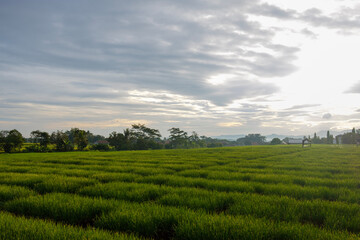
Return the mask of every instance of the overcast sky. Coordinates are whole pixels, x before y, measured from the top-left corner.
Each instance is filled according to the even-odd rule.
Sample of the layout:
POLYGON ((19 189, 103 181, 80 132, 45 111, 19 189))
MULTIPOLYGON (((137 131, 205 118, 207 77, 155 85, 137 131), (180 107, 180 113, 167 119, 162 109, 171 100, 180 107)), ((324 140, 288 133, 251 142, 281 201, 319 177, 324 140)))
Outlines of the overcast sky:
POLYGON ((175 1, 155 0, 151 1, 93 0, 62 1, 36 0, 0 1, 0 129, 18 129, 26 135, 37 129, 49 131, 77 127, 106 135, 113 131, 120 131, 134 123, 143 123, 150 127, 159 129, 164 136, 168 136, 167 129, 175 127, 209 136, 225 134, 272 133, 300 135, 307 135, 320 130, 342 130, 360 126, 360 5, 358 0, 303 0, 299 1, 277 0, 190 0, 175 1))

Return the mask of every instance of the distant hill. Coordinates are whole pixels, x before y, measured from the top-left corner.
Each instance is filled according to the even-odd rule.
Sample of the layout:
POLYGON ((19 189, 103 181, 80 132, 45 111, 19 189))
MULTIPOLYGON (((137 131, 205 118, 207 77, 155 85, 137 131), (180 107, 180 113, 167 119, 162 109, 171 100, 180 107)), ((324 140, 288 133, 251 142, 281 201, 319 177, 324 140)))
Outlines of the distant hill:
MULTIPOLYGON (((245 134, 242 134, 238 135, 228 135, 212 136, 212 138, 219 139, 223 139, 233 141, 237 140, 238 138, 242 138, 246 136, 245 134)), ((286 135, 270 134, 272 135, 266 135, 266 141, 270 141, 274 138, 278 138, 282 140, 283 139, 287 137, 292 138, 303 138, 303 134, 302 136, 286 135)))
POLYGON ((270 135, 266 135, 265 138, 266 136, 266 141, 270 142, 271 140, 275 138, 280 138, 278 139, 283 140, 285 138, 299 139, 303 139, 304 135, 282 135, 276 134, 272 134, 270 135))
MULTIPOLYGON (((335 131, 330 130, 330 134, 334 136, 340 135, 346 133, 353 131, 350 128, 349 130, 335 131)), ((327 135, 327 130, 323 130, 318 132, 317 131, 317 135, 320 137, 326 137, 327 135)), ((313 136, 313 135, 314 134, 310 135, 313 136)))
POLYGON ((245 134, 242 134, 238 135, 227 135, 213 136, 210 138, 221 139, 233 141, 238 140, 236 139, 241 138, 246 136, 245 134))
MULTIPOLYGON (((303 139, 303 138, 305 135, 291 135, 273 134, 269 134, 271 135, 265 135, 267 143, 268 142, 269 142, 274 138, 278 138, 282 140, 283 139, 287 137, 290 138, 299 139, 303 139)), ((223 139, 233 141, 237 140, 238 138, 242 138, 246 136, 246 134, 240 134, 236 135, 226 135, 212 136, 211 138, 219 139, 223 139)), ((330 134, 334 136, 335 136, 349 132, 351 132, 351 129, 347 130, 339 131, 331 131, 330 129, 330 134)), ((326 137, 327 135, 327 130, 322 130, 317 132, 316 131, 317 136, 322 137, 326 137)), ((310 136, 311 137, 313 137, 314 133, 310 133, 310 136)), ((309 135, 309 134, 306 135, 307 136, 309 135)))

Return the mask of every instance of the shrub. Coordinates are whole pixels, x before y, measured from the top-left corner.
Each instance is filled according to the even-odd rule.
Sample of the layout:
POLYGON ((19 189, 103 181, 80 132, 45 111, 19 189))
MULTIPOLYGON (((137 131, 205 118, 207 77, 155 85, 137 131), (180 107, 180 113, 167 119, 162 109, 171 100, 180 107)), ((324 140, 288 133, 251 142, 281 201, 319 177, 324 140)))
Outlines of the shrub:
POLYGON ((24 148, 26 149, 22 151, 24 152, 48 152, 52 151, 46 146, 42 146, 37 144, 33 144, 24 148))
POLYGON ((90 149, 93 150, 104 151, 108 151, 110 150, 110 146, 107 144, 94 144, 90 146, 90 149))

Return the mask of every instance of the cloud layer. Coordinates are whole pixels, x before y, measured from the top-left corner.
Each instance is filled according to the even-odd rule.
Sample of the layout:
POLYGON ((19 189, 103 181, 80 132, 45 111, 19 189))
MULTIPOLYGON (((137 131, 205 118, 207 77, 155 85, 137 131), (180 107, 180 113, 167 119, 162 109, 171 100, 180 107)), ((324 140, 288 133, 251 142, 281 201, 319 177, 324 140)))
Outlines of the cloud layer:
MULTIPOLYGON (((276 79, 286 77, 297 71, 296 60, 300 50, 298 46, 280 44, 274 38, 280 29, 264 27, 260 21, 253 20, 251 16, 269 17, 340 30, 352 31, 359 28, 359 8, 344 9, 328 17, 319 9, 310 9, 304 12, 282 8, 256 0, 226 1, 109 1, 47 1, 43 0, 25 1, 4 1, 0 3, 0 79, 1 83, 0 96, 1 126, 10 127, 24 124, 28 128, 65 128, 72 124, 87 126, 102 126, 122 127, 132 121, 143 121, 160 125, 164 122, 175 123, 188 128, 204 125, 214 126, 259 127, 280 116, 298 114, 302 116, 310 113, 301 111, 306 107, 317 107, 317 103, 301 106, 295 106, 282 112, 274 112, 267 102, 282 89, 276 83, 276 79), (246 105, 243 101, 255 101, 262 98, 262 104, 246 105)), ((307 28, 304 28, 302 34, 317 36, 307 28)))

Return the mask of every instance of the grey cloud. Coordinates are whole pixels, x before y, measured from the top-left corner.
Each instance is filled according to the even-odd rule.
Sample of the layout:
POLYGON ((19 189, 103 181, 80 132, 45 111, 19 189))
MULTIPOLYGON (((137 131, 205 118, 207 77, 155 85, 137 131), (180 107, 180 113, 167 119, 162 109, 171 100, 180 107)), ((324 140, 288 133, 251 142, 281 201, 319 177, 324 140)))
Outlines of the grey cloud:
MULTIPOLYGON (((345 33, 351 33, 351 31, 360 29, 360 5, 357 5, 351 8, 347 7, 341 7, 338 11, 328 15, 324 14, 320 9, 315 8, 311 8, 302 12, 291 9, 283 9, 277 6, 265 3, 251 8, 251 13, 257 15, 267 16, 284 20, 293 20, 302 21, 317 27, 325 27, 338 30, 345 33)), ((310 37, 315 37, 317 36, 307 29, 303 29, 302 33, 310 37)))
MULTIPOLYGON (((297 106, 280 112, 271 112, 265 104, 243 104, 237 108, 226 108, 227 104, 240 99, 263 99, 278 92, 280 88, 266 79, 286 76, 298 70, 294 64, 300 49, 292 46, 277 44, 273 38, 278 30, 263 27, 260 22, 249 19, 248 14, 273 16, 283 20, 301 20, 318 25, 329 24, 322 13, 316 11, 301 13, 252 0, 220 1, 216 0, 172 1, 157 0, 153 1, 52 1, 38 0, 24 1, 1 1, 0 6, 0 99, 0 111, 8 117, 3 121, 27 121, 31 127, 34 121, 40 128, 50 122, 55 124, 67 121, 111 121, 116 118, 145 119, 154 122, 154 126, 167 132, 161 121, 179 121, 179 127, 202 127, 210 132, 219 120, 226 122, 240 121, 247 124, 238 129, 259 128, 262 122, 282 121, 289 116, 309 116, 305 108, 316 105, 297 106), (223 84, 211 85, 205 79, 222 74, 231 74, 235 76, 223 84), (130 94, 131 90, 155 92, 154 103, 130 94), (179 95, 179 100, 168 97, 165 93, 179 95)), ((347 19, 348 15, 339 16, 335 19, 347 19)), ((304 30, 302 34, 311 34, 304 30)))
POLYGON ((333 116, 329 113, 327 113, 323 115, 322 118, 325 119, 331 119, 332 117, 333 116))
POLYGON ((289 9, 283 9, 274 5, 271 5, 267 3, 256 6, 252 9, 252 13, 259 15, 274 17, 282 19, 292 19, 297 13, 296 11, 289 9))
POLYGON ((344 92, 347 93, 360 93, 360 82, 356 84, 351 87, 346 91, 344 92))
POLYGON ((321 26, 341 30, 350 30, 355 29, 359 30, 360 26, 360 13, 359 15, 360 5, 352 9, 341 9, 340 11, 329 16, 324 15, 319 9, 310 9, 299 15, 299 19, 307 22, 315 26, 321 26))
POLYGON ((234 111, 244 113, 249 112, 247 113, 252 113, 265 111, 268 107, 267 105, 255 104, 243 103, 238 107, 234 108, 234 107, 227 109, 234 111))
POLYGON ((288 111, 285 111, 277 112, 277 116, 281 118, 293 116, 310 116, 309 112, 305 111, 297 110, 292 110, 288 111))
POLYGON ((316 39, 318 35, 306 28, 305 28, 303 29, 302 29, 301 33, 311 38, 316 39))
POLYGON ((286 109, 287 110, 294 110, 308 108, 317 107, 322 105, 318 104, 303 104, 301 105, 296 105, 286 109))
MULTIPOLYGON (((272 77, 285 76, 297 70, 292 63, 296 58, 297 49, 270 43, 274 33, 272 29, 263 29, 259 23, 247 20, 246 10, 256 5, 258 1, 202 1, 180 2, 154 1, 150 2, 138 1, 126 2, 112 1, 105 3, 79 1, 75 3, 59 2, 35 1, 35 4, 24 1, 22 4, 2 3, 1 18, 0 31, 5 33, 1 41, 0 56, 7 64, 35 66, 47 66, 51 68, 73 69, 91 72, 106 71, 120 75, 116 78, 107 78, 99 79, 100 85, 117 87, 130 85, 134 88, 153 89, 162 89, 198 98, 206 98, 218 104, 226 104, 235 99, 255 95, 271 94, 277 90, 275 86, 251 80, 247 75, 251 74, 261 77, 272 77), (241 79, 230 88, 226 86, 213 88, 203 82, 208 76, 231 72, 243 72, 241 79), (275 52, 276 56, 247 49, 260 44, 275 52), (220 56, 216 52, 233 52, 234 56, 220 56)), ((83 93, 83 97, 92 97, 97 93, 83 93)), ((89 84, 88 89, 97 89, 89 84)))

